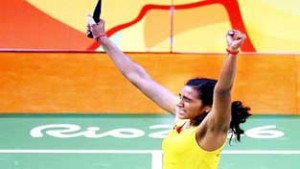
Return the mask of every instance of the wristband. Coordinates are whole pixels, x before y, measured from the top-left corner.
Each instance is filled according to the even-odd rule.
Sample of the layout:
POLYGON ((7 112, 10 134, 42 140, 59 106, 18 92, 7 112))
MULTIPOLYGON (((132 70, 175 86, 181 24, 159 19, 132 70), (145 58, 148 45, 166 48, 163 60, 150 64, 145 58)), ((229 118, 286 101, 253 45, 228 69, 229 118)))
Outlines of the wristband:
POLYGON ((239 50, 234 51, 227 48, 226 49, 227 53, 233 55, 237 55, 239 52, 239 50))

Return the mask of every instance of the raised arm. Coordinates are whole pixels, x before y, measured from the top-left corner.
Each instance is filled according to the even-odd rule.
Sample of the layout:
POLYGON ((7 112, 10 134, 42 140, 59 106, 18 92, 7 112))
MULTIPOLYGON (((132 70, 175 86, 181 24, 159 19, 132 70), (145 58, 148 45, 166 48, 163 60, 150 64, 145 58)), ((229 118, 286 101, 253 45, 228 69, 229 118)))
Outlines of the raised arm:
MULTIPOLYGON (((228 32, 226 36, 227 44, 227 53, 228 53, 223 66, 221 69, 217 84, 216 84, 214 92, 214 96, 212 110, 209 117, 211 126, 216 129, 216 128, 221 130, 227 132, 231 119, 231 92, 236 72, 236 65, 237 55, 239 51, 240 46, 242 45, 246 38, 245 34, 244 34, 237 30, 233 30, 228 32)), ((219 130, 214 130, 217 131, 219 130)))
POLYGON ((198 144, 203 148, 210 151, 215 150, 221 147, 224 143, 227 137, 227 133, 230 125, 231 119, 231 92, 236 72, 236 61, 239 48, 245 40, 247 36, 236 30, 227 32, 229 33, 226 35, 227 45, 227 55, 224 63, 221 69, 218 81, 214 89, 213 102, 212 108, 210 112, 207 116, 207 119, 203 121, 204 123, 198 128, 197 135, 198 144))
MULTIPOLYGON (((133 61, 113 43, 105 34, 105 30, 104 28, 105 24, 104 20, 100 20, 99 24, 88 22, 88 31, 91 31, 95 39, 101 44, 103 48, 109 56, 119 71, 133 84, 143 93, 160 107, 168 112, 174 114, 175 112, 176 101, 177 97, 168 90, 161 85, 154 81, 144 69, 139 65, 133 61)), ((89 15, 88 21, 92 19, 89 15)))

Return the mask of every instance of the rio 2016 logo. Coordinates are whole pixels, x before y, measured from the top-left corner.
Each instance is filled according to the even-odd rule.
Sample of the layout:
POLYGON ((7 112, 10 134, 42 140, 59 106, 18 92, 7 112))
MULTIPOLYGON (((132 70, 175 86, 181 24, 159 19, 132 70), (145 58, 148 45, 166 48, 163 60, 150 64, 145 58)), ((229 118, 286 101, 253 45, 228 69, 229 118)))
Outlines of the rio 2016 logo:
MULTIPOLYGON (((48 125, 43 125, 35 127, 30 131, 30 135, 34 138, 41 138, 46 135, 57 138, 73 138, 78 137, 93 138, 97 138, 112 137, 120 139, 129 139, 138 138, 146 136, 150 138, 157 139, 161 139, 165 137, 172 127, 172 125, 153 125, 149 126, 149 131, 145 131, 141 129, 135 128, 119 128, 111 129, 107 131, 101 131, 100 127, 88 127, 84 129, 79 125, 75 124, 46 124, 48 125)), ((245 131, 244 136, 257 139, 272 139, 279 138, 284 136, 284 132, 277 129, 276 125, 264 125, 266 126, 261 126, 248 129, 245 131)), ((230 137, 230 133, 228 136, 230 137)))

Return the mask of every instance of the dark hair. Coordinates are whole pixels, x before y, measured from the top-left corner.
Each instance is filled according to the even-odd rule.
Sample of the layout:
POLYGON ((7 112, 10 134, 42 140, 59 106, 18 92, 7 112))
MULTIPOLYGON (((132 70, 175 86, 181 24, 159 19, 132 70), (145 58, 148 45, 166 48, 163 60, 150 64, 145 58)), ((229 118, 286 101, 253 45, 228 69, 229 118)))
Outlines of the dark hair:
POLYGON ((202 102, 204 105, 208 105, 211 106, 213 102, 213 96, 214 88, 217 82, 218 81, 214 79, 202 78, 196 78, 188 81, 185 85, 190 86, 197 90, 198 92, 199 98, 202 102))
MULTIPOLYGON (((248 112, 250 111, 250 107, 247 107, 243 105, 241 101, 233 101, 231 105, 231 114, 230 131, 232 134, 230 140, 231 141, 233 135, 235 135, 237 140, 240 141, 240 137, 244 132, 243 128, 241 130, 240 124, 245 122, 247 118, 252 115, 248 112)), ((194 89, 198 91, 199 97, 203 104, 204 105, 212 106, 213 102, 213 96, 214 88, 218 80, 206 78, 195 78, 190 80, 185 84, 185 85, 193 87, 194 89)), ((195 125, 199 125, 209 112, 205 112, 204 114, 200 115, 197 119, 195 123, 195 125)))
POLYGON ((240 128, 240 124, 243 123, 245 123, 248 117, 252 115, 248 112, 251 110, 250 107, 246 106, 245 107, 241 101, 233 101, 231 105, 231 116, 230 129, 232 133, 230 140, 231 141, 232 136, 235 135, 237 140, 240 141, 240 137, 244 132, 244 130, 240 128))

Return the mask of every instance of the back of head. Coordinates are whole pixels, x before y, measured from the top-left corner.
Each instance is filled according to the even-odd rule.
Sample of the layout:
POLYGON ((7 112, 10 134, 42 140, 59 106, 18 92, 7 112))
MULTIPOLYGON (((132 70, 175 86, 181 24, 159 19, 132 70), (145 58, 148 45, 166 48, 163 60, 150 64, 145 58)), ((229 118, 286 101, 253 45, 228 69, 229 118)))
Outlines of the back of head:
POLYGON ((213 98, 214 88, 217 82, 218 81, 214 79, 204 78, 195 78, 190 80, 185 84, 185 85, 193 87, 194 89, 198 91, 199 97, 199 98, 202 102, 203 106, 204 105, 212 106, 213 100, 213 98))

